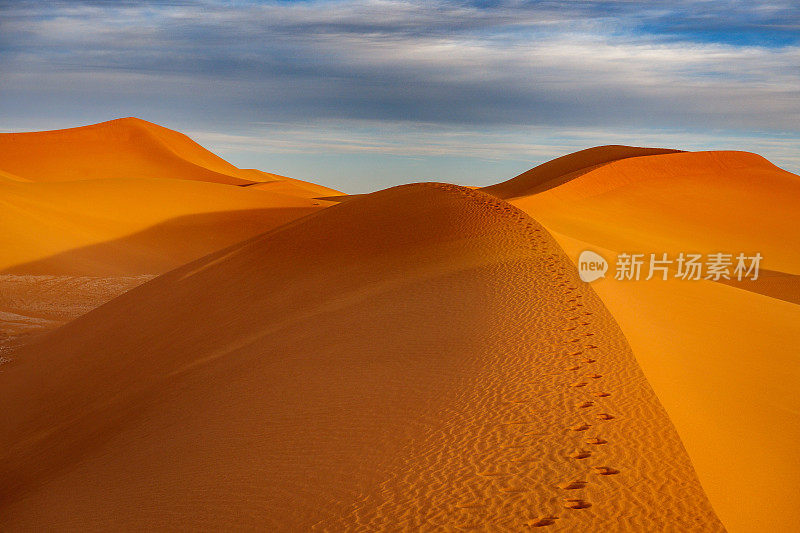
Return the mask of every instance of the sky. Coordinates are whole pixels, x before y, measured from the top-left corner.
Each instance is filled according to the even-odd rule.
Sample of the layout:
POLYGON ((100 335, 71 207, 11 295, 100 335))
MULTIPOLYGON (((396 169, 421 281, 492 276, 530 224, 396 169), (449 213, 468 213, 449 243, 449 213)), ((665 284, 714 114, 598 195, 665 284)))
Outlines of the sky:
POLYGON ((133 115, 181 131, 238 166, 255 168, 321 183, 348 192, 364 192, 413 181, 445 181, 479 186, 502 181, 554 157, 591 146, 621 144, 700 150, 734 149, 757 152, 785 169, 800 173, 800 9, 795 0, 503 1, 370 0, 236 1, 53 1, 0 0, 0 132, 64 128, 133 115))

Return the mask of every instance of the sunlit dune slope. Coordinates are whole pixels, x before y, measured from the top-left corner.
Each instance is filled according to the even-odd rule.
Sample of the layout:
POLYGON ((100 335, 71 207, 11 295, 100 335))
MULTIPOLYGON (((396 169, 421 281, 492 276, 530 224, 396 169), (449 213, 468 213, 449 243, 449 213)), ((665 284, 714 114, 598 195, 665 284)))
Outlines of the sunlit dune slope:
POLYGON ((605 164, 547 191, 526 195, 523 183, 507 198, 549 228, 574 262, 581 250, 592 249, 612 262, 607 278, 592 285, 618 321, 648 379, 675 424, 712 504, 729 531, 790 530, 800 519, 800 498, 795 487, 800 480, 800 464, 794 451, 800 436, 800 412, 794 407, 800 375, 800 356, 794 347, 800 344, 800 306, 793 304, 800 264, 800 179, 754 154, 739 152, 695 152, 636 157, 605 164), (718 253, 759 252, 764 256, 761 267, 770 270, 760 283, 739 282, 737 288, 710 281, 614 281, 613 263, 618 252, 668 253, 673 257, 680 252, 718 253))
POLYGON ((259 171, 252 171, 261 174, 266 174, 274 179, 270 181, 264 181, 247 186, 253 189, 280 193, 294 196, 310 198, 319 198, 340 196, 342 193, 333 189, 320 185, 304 181, 259 171))
POLYGON ((536 193, 559 185, 598 167, 611 162, 639 156, 679 152, 672 149, 646 148, 617 145, 606 145, 587 149, 565 155, 537 166, 511 179, 501 183, 483 188, 484 191, 501 198, 509 198, 536 193))
POLYGON ((606 164, 574 180, 539 194, 504 197, 533 214, 546 214, 545 222, 561 233, 571 234, 579 231, 584 239, 601 246, 647 252, 761 252, 764 257, 763 268, 800 275, 800 212, 796 209, 800 194, 800 177, 780 169, 758 155, 745 152, 692 152, 632 158, 606 164))
POLYGON ((0 133, 0 170, 34 181, 62 181, 123 178, 164 178, 194 180, 239 185, 276 179, 271 175, 247 169, 239 169, 196 143, 183 134, 140 119, 130 117, 81 127, 58 130, 21 133, 0 133))
POLYGON ((49 183, 0 182, 0 270, 6 273, 30 274, 116 275, 157 274, 315 211, 331 203, 275 193, 210 183, 175 180, 147 179, 116 179, 49 183))
POLYGON ((590 287, 582 283, 554 240, 534 221, 514 207, 475 190, 447 185, 417 184, 364 195, 177 269, 133 290, 57 330, 39 344, 20 351, 0 374, 0 529, 231 529, 249 526, 272 531, 480 529, 515 532, 537 525, 565 531, 721 531, 669 420, 637 366, 619 329, 590 287))

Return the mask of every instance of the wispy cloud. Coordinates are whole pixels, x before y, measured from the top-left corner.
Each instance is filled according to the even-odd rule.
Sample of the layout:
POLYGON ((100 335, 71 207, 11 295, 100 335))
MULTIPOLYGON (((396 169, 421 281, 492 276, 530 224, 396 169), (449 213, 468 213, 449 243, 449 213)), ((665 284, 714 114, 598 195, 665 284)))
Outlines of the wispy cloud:
POLYGON ((800 11, 789 1, 756 2, 722 1, 449 2, 414 0, 359 0, 290 2, 62 2, 0 2, 0 108, 9 127, 20 127, 45 114, 53 120, 100 120, 130 113, 170 125, 250 135, 263 122, 297 125, 297 131, 315 135, 314 140, 291 134, 270 138, 271 149, 287 149, 296 140, 307 150, 369 151, 390 154, 423 149, 477 157, 500 158, 509 144, 536 157, 537 147, 520 138, 493 142, 496 132, 604 131, 610 137, 638 136, 642 131, 674 131, 711 145, 714 139, 762 139, 771 135, 782 146, 799 136, 800 110, 800 11), (414 142, 423 132, 457 131, 484 139, 469 143, 460 134, 440 143, 433 139, 416 148, 414 142), (381 123, 382 137, 354 124, 381 123))

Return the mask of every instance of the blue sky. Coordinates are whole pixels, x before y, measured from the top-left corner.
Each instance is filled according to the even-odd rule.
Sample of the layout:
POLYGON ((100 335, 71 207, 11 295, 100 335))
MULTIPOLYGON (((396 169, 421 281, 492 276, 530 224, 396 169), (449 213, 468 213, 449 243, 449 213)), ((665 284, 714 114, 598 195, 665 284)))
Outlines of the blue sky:
POLYGON ((791 1, 576 1, 454 2, 385 0, 274 2, 111 2, 0 2, 0 130, 13 131, 67 127, 133 115, 185 132, 234 163, 320 182, 352 193, 410 181, 437 180, 481 185, 503 180, 549 158, 590 146, 613 143, 699 149, 740 149, 758 152, 791 171, 800 172, 800 9, 791 1))

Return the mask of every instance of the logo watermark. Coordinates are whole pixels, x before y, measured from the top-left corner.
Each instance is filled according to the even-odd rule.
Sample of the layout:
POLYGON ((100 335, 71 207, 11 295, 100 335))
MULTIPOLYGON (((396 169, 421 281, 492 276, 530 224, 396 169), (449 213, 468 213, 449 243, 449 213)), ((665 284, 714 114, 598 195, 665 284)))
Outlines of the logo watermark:
POLYGON ((589 283, 604 277, 608 269, 608 262, 600 255, 590 250, 586 250, 580 253, 578 264, 578 268, 580 279, 585 282, 589 283))
MULTIPOLYGON (((704 280, 717 281, 721 280, 754 281, 758 279, 760 264, 763 257, 760 253, 749 255, 742 253, 722 253, 702 254, 681 252, 673 257, 666 253, 629 253, 623 252, 616 256, 614 280, 633 281, 657 279, 704 280)), ((580 253, 578 261, 578 269, 581 280, 588 283, 604 277, 609 267, 606 259, 594 251, 586 250, 580 253)))

